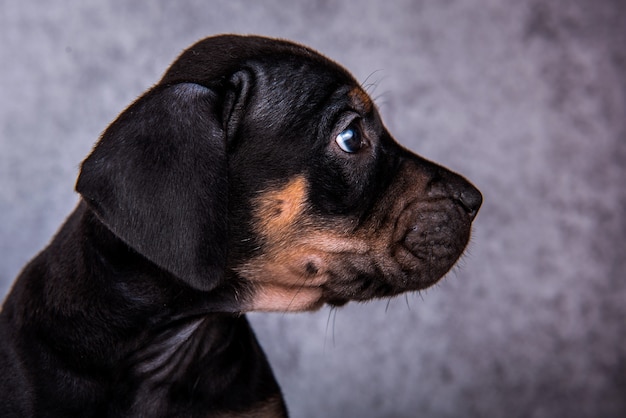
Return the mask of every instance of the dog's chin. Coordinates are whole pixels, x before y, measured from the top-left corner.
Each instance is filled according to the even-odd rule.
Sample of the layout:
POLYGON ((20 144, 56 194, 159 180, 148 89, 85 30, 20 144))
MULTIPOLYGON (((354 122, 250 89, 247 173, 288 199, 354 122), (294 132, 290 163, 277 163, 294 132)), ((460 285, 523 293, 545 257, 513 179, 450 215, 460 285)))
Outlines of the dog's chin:
POLYGON ((341 307, 350 302, 350 300, 345 298, 336 297, 328 299, 325 303, 332 307, 341 307))
POLYGON ((435 268, 438 273, 434 275, 428 274, 415 275, 405 274, 396 277, 374 276, 359 276, 348 280, 344 280, 340 283, 324 286, 324 293, 322 298, 325 303, 333 307, 337 307, 342 306, 351 301, 358 302, 363 302, 376 299, 389 298, 405 293, 424 290, 434 285, 441 280, 453 265, 435 268))

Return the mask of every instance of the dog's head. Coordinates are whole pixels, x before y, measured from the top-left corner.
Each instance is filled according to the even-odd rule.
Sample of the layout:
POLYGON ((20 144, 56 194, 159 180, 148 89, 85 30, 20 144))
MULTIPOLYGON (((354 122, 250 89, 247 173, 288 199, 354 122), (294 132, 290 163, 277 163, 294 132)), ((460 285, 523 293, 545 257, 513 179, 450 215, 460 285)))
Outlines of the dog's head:
POLYGON ((479 192, 463 178, 402 148, 386 130, 371 99, 346 70, 308 48, 285 41, 256 37, 221 36, 204 39, 183 52, 157 85, 137 100, 112 123, 82 167, 76 188, 101 221, 131 248, 193 288, 203 291, 226 287, 236 288, 241 310, 312 310, 326 303, 337 305, 353 300, 365 300, 428 287, 440 279, 462 254, 470 235, 471 224, 483 200, 479 192))

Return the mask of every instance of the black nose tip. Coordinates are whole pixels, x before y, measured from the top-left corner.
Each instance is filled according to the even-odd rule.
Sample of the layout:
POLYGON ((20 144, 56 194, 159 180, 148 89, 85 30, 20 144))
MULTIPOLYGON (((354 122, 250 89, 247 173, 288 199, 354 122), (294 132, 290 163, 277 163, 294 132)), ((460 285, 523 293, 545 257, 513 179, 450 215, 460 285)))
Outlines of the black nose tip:
POLYGON ((428 193, 431 197, 450 199, 466 212, 471 221, 475 218, 483 202, 483 197, 479 190, 463 177, 455 173, 440 166, 436 166, 431 172, 432 177, 427 187, 428 193))
POLYGON ((468 184, 466 188, 458 194, 457 200, 459 203, 465 210, 472 219, 475 217, 482 204, 483 200, 482 194, 472 185, 468 184))

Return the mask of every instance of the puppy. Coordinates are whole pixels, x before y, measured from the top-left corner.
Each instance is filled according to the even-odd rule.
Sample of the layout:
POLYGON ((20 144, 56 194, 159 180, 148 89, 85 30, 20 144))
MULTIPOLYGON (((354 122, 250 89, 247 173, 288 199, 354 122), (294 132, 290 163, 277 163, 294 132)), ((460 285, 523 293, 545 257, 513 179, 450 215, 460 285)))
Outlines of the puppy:
POLYGON ((249 311, 304 311, 423 289, 438 281, 461 255, 469 239, 471 224, 482 202, 481 194, 465 179, 402 148, 384 127, 374 103, 346 70, 311 49, 285 41, 259 37, 219 36, 202 40, 182 53, 160 81, 132 104, 107 128, 83 164, 75 187, 82 199, 49 245, 24 268, 5 301, 0 317, 0 417, 285 417, 287 413, 278 384, 244 314, 249 311))

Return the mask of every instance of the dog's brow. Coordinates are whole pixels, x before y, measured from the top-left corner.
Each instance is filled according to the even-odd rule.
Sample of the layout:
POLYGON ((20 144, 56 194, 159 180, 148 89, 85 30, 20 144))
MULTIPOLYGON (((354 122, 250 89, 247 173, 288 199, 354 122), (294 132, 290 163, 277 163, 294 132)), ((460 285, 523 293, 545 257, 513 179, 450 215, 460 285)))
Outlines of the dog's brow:
POLYGON ((362 88, 357 86, 350 90, 348 94, 351 99, 358 110, 365 112, 363 113, 368 113, 372 111, 373 107, 373 102, 369 96, 362 88))

